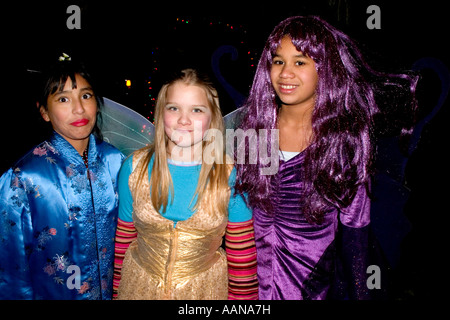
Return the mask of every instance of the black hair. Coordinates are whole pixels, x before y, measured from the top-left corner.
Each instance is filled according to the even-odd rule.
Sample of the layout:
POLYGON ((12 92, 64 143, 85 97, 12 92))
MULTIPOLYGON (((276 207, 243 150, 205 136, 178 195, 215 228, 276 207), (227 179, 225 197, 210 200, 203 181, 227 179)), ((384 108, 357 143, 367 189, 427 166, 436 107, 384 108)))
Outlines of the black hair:
POLYGON ((63 91, 65 85, 69 77, 72 82, 72 89, 77 88, 76 77, 77 74, 86 80, 90 85, 94 93, 94 95, 97 105, 97 120, 93 130, 94 135, 101 139, 103 139, 101 132, 98 126, 99 117, 101 117, 101 113, 100 111, 103 104, 103 98, 97 90, 97 86, 91 75, 87 70, 84 64, 81 62, 66 59, 63 61, 59 61, 51 66, 45 71, 42 74, 42 86, 38 100, 39 106, 47 110, 47 101, 48 97, 56 92, 63 91))

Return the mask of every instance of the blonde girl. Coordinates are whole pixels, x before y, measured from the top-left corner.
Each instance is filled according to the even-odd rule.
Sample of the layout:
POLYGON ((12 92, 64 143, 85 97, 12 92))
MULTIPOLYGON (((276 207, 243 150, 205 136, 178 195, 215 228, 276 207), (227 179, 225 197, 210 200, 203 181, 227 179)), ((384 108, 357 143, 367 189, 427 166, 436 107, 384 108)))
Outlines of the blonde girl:
POLYGON ((124 162, 119 177, 119 216, 116 236, 114 297, 120 299, 253 299, 258 297, 256 274, 256 255, 251 212, 240 195, 234 196, 235 172, 232 165, 226 164, 224 149, 220 140, 211 133, 224 130, 217 92, 207 78, 190 69, 185 69, 174 79, 163 86, 159 93, 155 113, 155 139, 151 146, 137 151, 124 162), (226 233, 226 253, 220 245, 226 233), (209 161, 204 161, 205 150, 209 150, 209 161))

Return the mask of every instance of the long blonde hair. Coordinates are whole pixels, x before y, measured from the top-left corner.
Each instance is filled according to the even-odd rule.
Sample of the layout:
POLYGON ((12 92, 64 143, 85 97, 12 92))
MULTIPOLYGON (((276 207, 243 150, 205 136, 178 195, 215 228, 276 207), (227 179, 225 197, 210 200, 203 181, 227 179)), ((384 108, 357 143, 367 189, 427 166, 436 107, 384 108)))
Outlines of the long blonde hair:
MULTIPOLYGON (((144 163, 139 174, 137 187, 139 187, 153 155, 154 159, 150 180, 151 201, 154 208, 162 213, 165 212, 168 204, 169 190, 173 200, 174 191, 173 186, 173 182, 169 170, 167 160, 167 152, 168 138, 165 132, 163 117, 164 111, 167 101, 167 92, 169 87, 178 82, 188 85, 193 85, 198 86, 204 89, 209 105, 211 112, 211 118, 210 129, 215 129, 220 131, 223 136, 224 129, 224 125, 219 103, 217 91, 209 80, 204 76, 192 69, 186 69, 181 71, 180 75, 164 85, 162 87, 159 92, 155 110, 155 139, 152 145, 147 147, 148 152, 144 159, 144 163)), ((197 210, 207 190, 211 192, 211 199, 214 199, 214 207, 221 211, 226 212, 229 198, 228 187, 228 179, 230 171, 230 165, 225 164, 226 160, 225 149, 222 142, 209 138, 207 133, 202 143, 202 151, 212 143, 214 143, 213 150, 209 155, 214 157, 214 161, 202 162, 200 174, 193 200, 197 194, 197 200, 192 210, 197 210)))

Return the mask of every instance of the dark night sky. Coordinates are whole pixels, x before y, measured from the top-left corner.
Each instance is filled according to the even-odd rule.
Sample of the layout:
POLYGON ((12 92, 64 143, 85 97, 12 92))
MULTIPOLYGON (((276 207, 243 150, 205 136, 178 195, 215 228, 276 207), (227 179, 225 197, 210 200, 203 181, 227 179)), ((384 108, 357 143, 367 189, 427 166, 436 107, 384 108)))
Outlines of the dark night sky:
MULTIPOLYGON (((448 17, 443 1, 421 1, 420 6, 409 1, 382 1, 318 0, 312 1, 275 1, 263 6, 262 1, 185 4, 181 7, 176 3, 153 5, 154 1, 125 1, 117 3, 110 1, 36 1, 32 3, 14 1, 1 7, 2 74, 3 124, 0 129, 4 138, 0 168, 2 173, 30 148, 42 140, 39 131, 39 117, 34 107, 33 88, 33 77, 26 69, 38 70, 55 59, 64 51, 92 66, 102 85, 103 94, 134 109, 145 116, 149 116, 151 104, 148 94, 156 96, 162 81, 169 72, 188 66, 198 67, 211 73, 211 56, 216 49, 223 45, 235 45, 239 55, 236 61, 231 61, 230 56, 222 56, 220 69, 227 82, 243 95, 247 94, 255 69, 251 64, 256 64, 267 37, 277 23, 291 15, 318 14, 347 33, 357 41, 368 60, 375 68, 386 71, 399 71, 409 69, 419 58, 434 57, 450 67, 448 39, 448 17), (68 30, 66 26, 68 15, 65 10, 71 3, 81 6, 81 30, 68 30), (365 26, 368 15, 365 10, 371 3, 381 7, 381 30, 370 30, 365 26), (127 91, 124 79, 132 79, 132 88, 127 91), (152 80, 152 90, 148 89, 148 79, 152 80)), ((441 181, 449 180, 444 159, 449 136, 445 129, 449 119, 449 105, 448 100, 439 112, 425 127, 417 149, 411 157, 407 169, 407 185, 414 200, 409 200, 405 210, 414 227, 412 234, 405 242, 401 263, 404 271, 400 277, 405 282, 403 291, 414 288, 417 297, 431 298, 436 280, 447 271, 442 267, 431 266, 436 256, 442 257, 439 234, 444 232, 443 216, 449 214, 442 209, 445 187, 441 181), (419 234, 426 242, 419 241, 419 234)), ((428 113, 437 101, 440 83, 433 73, 424 73, 420 93, 422 114, 428 113)), ((225 114, 235 108, 232 99, 217 82, 222 107, 225 114)))

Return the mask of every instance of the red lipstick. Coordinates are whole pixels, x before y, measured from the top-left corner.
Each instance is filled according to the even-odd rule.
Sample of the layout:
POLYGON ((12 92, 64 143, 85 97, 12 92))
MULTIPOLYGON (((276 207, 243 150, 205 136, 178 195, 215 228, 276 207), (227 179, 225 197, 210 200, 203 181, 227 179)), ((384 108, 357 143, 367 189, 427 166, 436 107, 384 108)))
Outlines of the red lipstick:
POLYGON ((87 119, 82 119, 75 121, 70 124, 73 126, 79 127, 87 125, 89 122, 89 120, 87 119))

